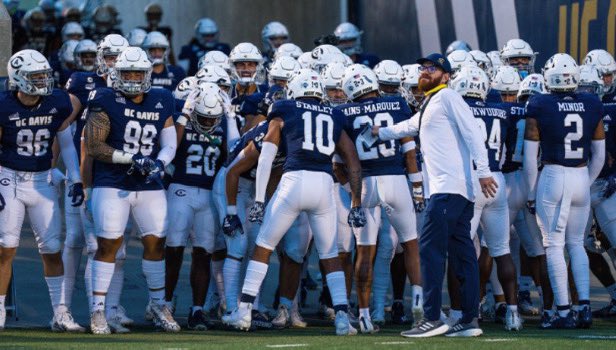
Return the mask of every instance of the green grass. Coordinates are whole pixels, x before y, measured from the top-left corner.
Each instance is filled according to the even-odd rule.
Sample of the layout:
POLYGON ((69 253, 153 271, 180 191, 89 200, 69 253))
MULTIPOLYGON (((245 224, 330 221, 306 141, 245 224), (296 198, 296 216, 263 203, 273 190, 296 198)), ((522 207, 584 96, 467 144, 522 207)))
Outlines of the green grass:
POLYGON ((138 328, 126 335, 97 336, 89 334, 57 334, 45 329, 7 329, 0 333, 0 349, 115 349, 145 350, 224 349, 317 349, 323 350, 338 349, 363 349, 367 348, 384 349, 410 348, 414 349, 458 349, 467 350, 496 349, 500 350, 511 349, 593 349, 597 350, 616 349, 616 321, 596 321, 592 329, 586 330, 558 331, 542 331, 538 329, 536 322, 527 322, 524 330, 518 333, 505 332, 500 325, 482 324, 484 336, 471 339, 457 339, 441 337, 420 340, 403 338, 398 333, 405 328, 388 326, 375 335, 360 335, 352 337, 335 337, 333 327, 311 327, 301 330, 265 331, 247 333, 217 330, 202 332, 183 331, 177 334, 158 333, 146 328, 138 328), (578 337, 597 337, 593 339, 582 339, 578 337), (598 339, 601 337, 610 337, 613 339, 598 339))

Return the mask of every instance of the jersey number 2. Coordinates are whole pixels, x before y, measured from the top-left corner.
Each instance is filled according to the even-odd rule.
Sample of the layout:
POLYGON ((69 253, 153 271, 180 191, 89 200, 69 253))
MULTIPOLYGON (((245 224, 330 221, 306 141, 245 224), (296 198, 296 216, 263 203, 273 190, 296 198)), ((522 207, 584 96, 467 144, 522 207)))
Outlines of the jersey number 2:
POLYGON ((583 136, 583 120, 579 114, 575 113, 576 114, 567 114, 564 120, 564 126, 569 127, 574 126, 576 131, 568 133, 565 137, 564 141, 565 159, 582 159, 584 150, 583 147, 572 148, 572 141, 579 141, 583 136))

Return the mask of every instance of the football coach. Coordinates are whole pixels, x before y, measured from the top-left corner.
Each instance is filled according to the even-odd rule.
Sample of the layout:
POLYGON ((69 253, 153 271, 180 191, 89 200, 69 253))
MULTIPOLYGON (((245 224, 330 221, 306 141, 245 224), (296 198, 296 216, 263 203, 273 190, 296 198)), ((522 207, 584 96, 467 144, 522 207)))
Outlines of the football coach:
POLYGON ((419 136, 420 144, 429 181, 430 197, 420 238, 420 252, 424 297, 424 319, 412 329, 401 333, 406 337, 429 337, 444 334, 448 336, 480 336, 482 332, 477 323, 479 301, 479 273, 476 253, 470 234, 470 224, 474 211, 473 181, 479 181, 483 194, 477 195, 495 196, 497 185, 490 171, 484 139, 472 112, 461 96, 446 86, 452 72, 448 60, 440 54, 434 53, 416 61, 420 64, 419 87, 425 94, 420 110, 410 119, 389 127, 373 127, 371 135, 385 141, 410 136, 419 136), (446 259, 460 283, 463 317, 451 328, 440 320, 442 290, 446 259))

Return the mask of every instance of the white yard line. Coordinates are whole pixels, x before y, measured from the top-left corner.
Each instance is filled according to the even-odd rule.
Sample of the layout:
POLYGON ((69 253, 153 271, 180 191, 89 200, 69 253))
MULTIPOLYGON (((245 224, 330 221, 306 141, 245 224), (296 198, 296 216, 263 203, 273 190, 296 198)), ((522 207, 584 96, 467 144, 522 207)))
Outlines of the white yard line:
POLYGON ((308 344, 275 344, 271 345, 266 345, 266 347, 271 348, 285 348, 304 347, 310 345, 308 344))

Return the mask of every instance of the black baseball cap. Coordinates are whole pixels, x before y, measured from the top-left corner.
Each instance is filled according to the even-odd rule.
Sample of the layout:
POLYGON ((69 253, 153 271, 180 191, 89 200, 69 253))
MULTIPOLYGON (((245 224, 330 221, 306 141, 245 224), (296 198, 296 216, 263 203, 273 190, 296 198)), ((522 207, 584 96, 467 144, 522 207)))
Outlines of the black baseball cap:
POLYGON ((426 62, 431 62, 436 66, 440 68, 447 73, 451 73, 452 69, 448 59, 441 54, 439 53, 433 53, 423 58, 419 59, 415 62, 419 64, 423 64, 426 62))

